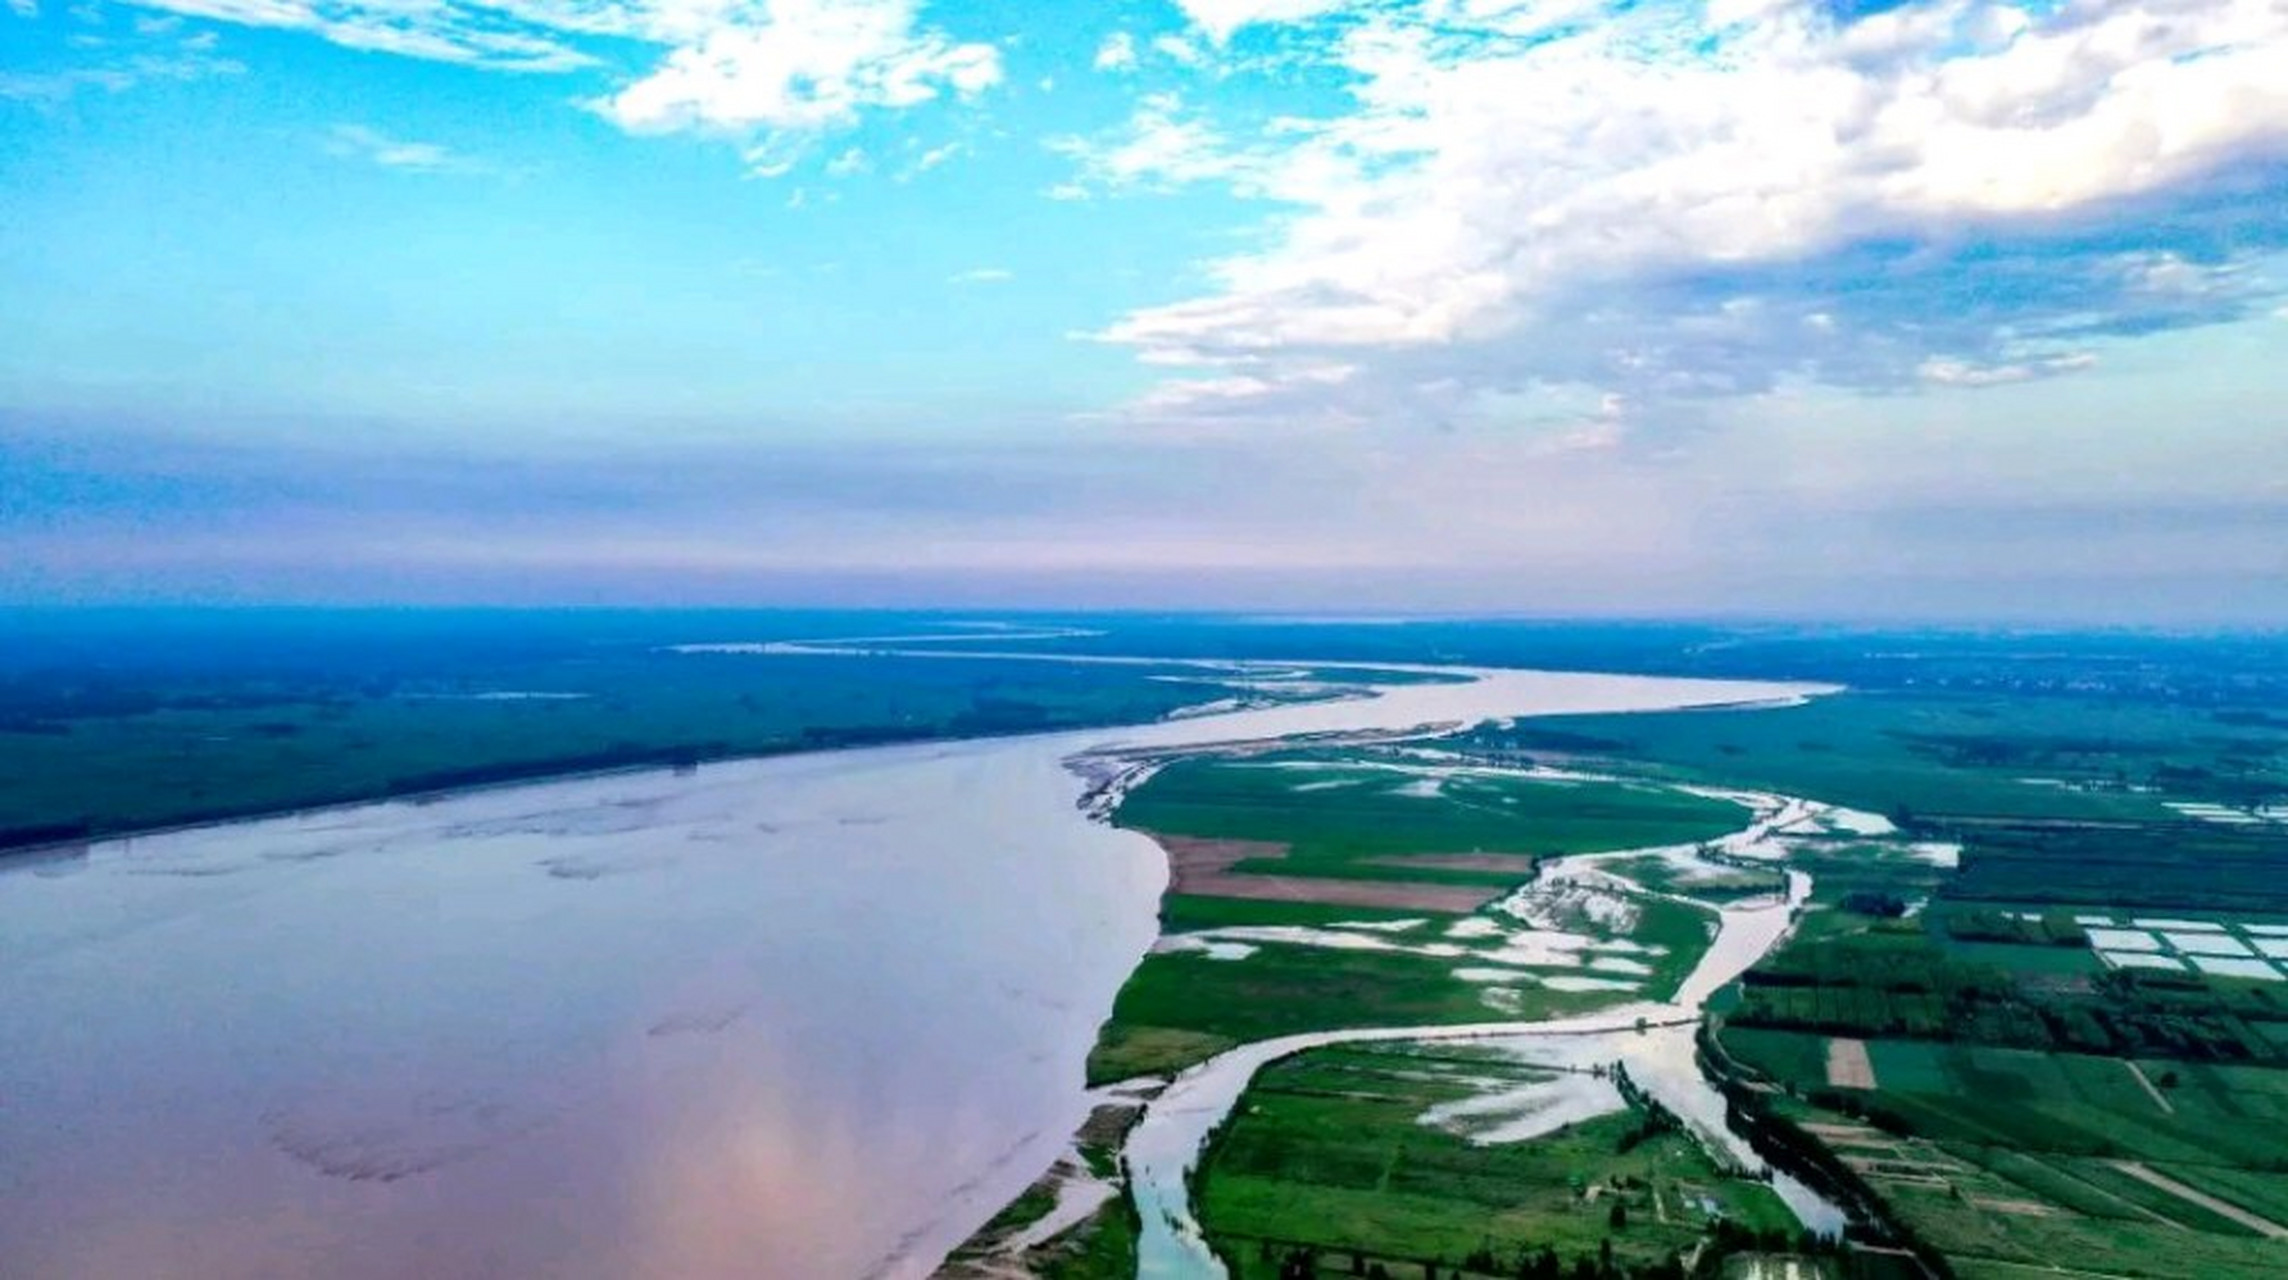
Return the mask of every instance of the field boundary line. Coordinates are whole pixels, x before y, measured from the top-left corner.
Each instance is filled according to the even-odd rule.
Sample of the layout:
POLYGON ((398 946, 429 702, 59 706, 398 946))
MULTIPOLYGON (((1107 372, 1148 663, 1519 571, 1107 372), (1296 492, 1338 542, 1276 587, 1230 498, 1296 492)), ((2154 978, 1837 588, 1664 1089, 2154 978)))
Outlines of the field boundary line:
POLYGON ((2175 1108, 2143 1071, 2140 1065, 2131 1059, 2122 1059, 2123 1064, 2161 1111, 2165 1114, 2174 1116, 2175 1108))
MULTIPOLYGON (((2147 1206, 2138 1203, 2119 1193, 2090 1180, 2068 1167, 2029 1155, 2029 1157, 2053 1172, 2081 1185, 2091 1191, 2161 1225, 2181 1231, 2191 1231, 2189 1227, 2147 1206)), ((2039 1195, 2039 1190, 2023 1182, 2018 1184, 2039 1195)))
POLYGON ((2015 1259, 1983 1254, 1961 1253, 1952 1256, 1990 1263, 1996 1263, 2031 1272, 2072 1277, 2085 1277, 2089 1280, 2137 1280, 2137 1278, 2120 1274, 2065 1267, 2055 1264, 2028 1263, 2015 1259))
POLYGON ((2107 1162, 2121 1172, 2171 1194, 2187 1202, 2208 1210, 2272 1239, 2288 1239, 2288 1228, 2229 1202, 2208 1194, 2152 1169, 2139 1161, 2115 1160, 2107 1162))

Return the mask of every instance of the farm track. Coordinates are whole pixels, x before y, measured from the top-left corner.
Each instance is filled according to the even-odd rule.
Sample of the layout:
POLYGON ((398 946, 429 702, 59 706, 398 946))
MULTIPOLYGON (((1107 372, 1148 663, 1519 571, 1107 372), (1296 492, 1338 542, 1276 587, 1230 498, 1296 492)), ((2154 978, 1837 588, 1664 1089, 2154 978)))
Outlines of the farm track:
POLYGON ((2163 1114, 2175 1115, 2175 1107, 2143 1071, 2134 1060, 2122 1059, 2124 1066, 2143 1088, 2163 1114))
POLYGON ((2117 1170, 2187 1202, 2215 1213, 2268 1238, 2288 1240, 2288 1228, 2231 1203, 2205 1193, 2156 1171, 2138 1161, 2115 1160, 2107 1162, 2117 1170))

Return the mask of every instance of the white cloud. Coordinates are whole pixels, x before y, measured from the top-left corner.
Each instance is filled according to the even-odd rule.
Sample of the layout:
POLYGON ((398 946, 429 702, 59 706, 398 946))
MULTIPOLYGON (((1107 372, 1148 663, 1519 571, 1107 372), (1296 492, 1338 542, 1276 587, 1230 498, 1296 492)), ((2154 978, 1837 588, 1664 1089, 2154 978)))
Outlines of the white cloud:
POLYGON ((140 0, 148 7, 227 23, 304 31, 346 47, 511 71, 558 72, 601 66, 601 55, 633 46, 658 51, 652 68, 589 105, 630 133, 704 132, 735 140, 758 173, 783 173, 824 134, 849 127, 868 111, 908 109, 943 98, 970 99, 1001 82, 1000 52, 991 44, 959 40, 919 19, 919 0, 140 0))
POLYGON ((1121 128, 1092 138, 1064 137, 1050 139, 1049 147, 1076 160, 1081 169, 1080 179, 1051 191, 1060 198, 1079 198, 1094 190, 1154 189, 1165 190, 1197 182, 1223 180, 1239 183, 1263 166, 1242 156, 1201 114, 1188 108, 1180 94, 1161 92, 1144 95, 1121 128))
POLYGON ((36 0, 8 0, 8 7, 16 16, 28 19, 35 18, 39 15, 39 6, 36 0))
POLYGON ((119 40, 89 37, 90 43, 78 46, 102 51, 93 63, 40 72, 13 72, 0 70, 0 99, 51 107, 65 102, 85 90, 122 93, 140 84, 158 81, 188 81, 243 73, 243 64, 217 54, 211 33, 179 38, 171 26, 151 31, 137 31, 131 39, 119 40))
POLYGON ((957 42, 940 31, 918 27, 912 0, 767 0, 735 20, 702 23, 696 35, 674 48, 656 71, 597 104, 599 112, 634 133, 696 130, 751 136, 745 154, 759 173, 783 173, 817 133, 849 126, 868 108, 910 108, 943 96, 971 97, 1001 82, 999 53, 989 44, 957 42))
POLYGON ((2097 365, 2096 357, 2092 353, 2078 352, 1998 364, 1977 364, 1953 359, 1935 358, 1924 361, 1918 368, 1919 375, 1926 381, 1947 385, 1977 387, 2002 385, 2088 369, 2097 365))
POLYGON ((1249 26, 1274 23, 1291 23, 1327 14, 1347 7, 1346 0, 1177 0, 1178 6, 1190 20, 1219 44, 1228 40, 1233 33, 1249 26))
MULTIPOLYGON (((2130 297, 2190 320, 2189 288, 2215 285, 2216 264, 2155 260, 2140 274, 2066 264, 2052 282, 2034 260, 2043 237, 2112 226, 2135 244, 2153 201, 2288 145, 2288 9, 2270 0, 2091 0, 2036 15, 1987 0, 1936 0, 1847 24, 1810 0, 1687 7, 1398 0, 1298 34, 1297 48, 1352 79, 1347 113, 1245 128, 1163 96, 1143 98, 1124 130, 1055 144, 1075 158, 1084 190, 1149 189, 1212 181, 1279 206, 1263 225, 1265 246, 1210 263, 1211 291, 1123 316, 1103 334, 1155 362, 1231 370, 1225 390, 1282 414, 1452 411, 1486 386, 1589 381, 1644 405, 1679 396, 1757 391, 1788 375, 1850 381, 1983 383, 2082 368, 2073 335, 2028 332, 2108 324, 2085 303, 2130 297), (2019 244, 2004 288, 1942 304, 1950 252, 1993 236, 2019 244), (1818 277, 1821 263, 1874 246, 1895 254, 1845 290, 1818 277), (1361 366, 1339 396, 1300 374, 1330 359, 1361 366)), ((1185 9, 1209 34, 1324 15, 1332 6, 1197 2, 1185 9)), ((1963 254, 1961 277, 1997 268, 1963 254)))
POLYGON ((399 139, 364 125, 339 123, 328 132, 325 144, 327 150, 336 155, 362 159, 385 168, 424 173, 484 174, 495 172, 491 166, 458 154, 439 144, 399 139))
POLYGON ((1135 38, 1126 31, 1117 31, 1106 37, 1099 47, 1093 59, 1093 69, 1100 71, 1125 71, 1135 68, 1138 60, 1135 38))
POLYGON ((921 151, 899 175, 899 180, 903 181, 936 168, 963 152, 966 146, 958 141, 921 151))
POLYGON ((593 65, 597 60, 568 41, 573 35, 617 35, 641 38, 646 30, 641 10, 581 12, 575 0, 509 0, 501 6, 452 3, 403 4, 388 0, 141 0, 145 7, 239 25, 304 31, 349 48, 518 71, 561 71, 593 65))
POLYGON ((960 285, 987 284, 1005 283, 1014 279, 1014 273, 1004 268, 992 267, 981 267, 959 272, 950 277, 948 283, 960 285))
POLYGON ((1190 67, 1197 67, 1205 64, 1206 56, 1198 46, 1188 39, 1174 35, 1164 35, 1154 39, 1152 46, 1155 51, 1175 62, 1190 67))

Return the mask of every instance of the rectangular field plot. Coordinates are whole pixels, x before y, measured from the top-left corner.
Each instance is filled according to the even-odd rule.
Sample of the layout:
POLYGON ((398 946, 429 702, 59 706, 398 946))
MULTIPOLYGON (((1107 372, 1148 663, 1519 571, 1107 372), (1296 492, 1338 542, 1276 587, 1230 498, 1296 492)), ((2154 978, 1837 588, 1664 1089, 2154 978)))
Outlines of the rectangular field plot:
POLYGON ((2089 928, 2088 935, 2091 946, 2101 951, 2158 951, 2162 949, 2162 943, 2153 933, 2142 930, 2107 928, 2089 928))
POLYGON ((1825 1068, 1826 1083, 1831 1087, 1864 1090, 1877 1088, 1877 1078, 1866 1044, 1860 1040, 1837 1038, 1828 1041, 1825 1068))
POLYGON ((1826 1041, 1824 1037, 1804 1033, 1746 1028, 1726 1027, 1721 1036, 1722 1047, 1734 1058, 1743 1064, 1783 1084, 1806 1086, 1824 1083, 1826 1076, 1826 1041))
POLYGON ((2249 947, 2238 939, 2224 933, 2203 933, 2172 931, 2163 935, 2176 951, 2188 955, 2246 956, 2251 954, 2249 947))
POLYGON ((2118 968, 2141 968, 2177 972, 2185 972, 2185 964, 2175 957, 2146 952, 2124 951, 2103 951, 2098 954, 2110 966, 2118 968))
POLYGON ((2283 981, 2283 975, 2271 962, 2251 957, 2195 955, 2188 958, 2200 972, 2222 976, 2270 981, 2283 981))

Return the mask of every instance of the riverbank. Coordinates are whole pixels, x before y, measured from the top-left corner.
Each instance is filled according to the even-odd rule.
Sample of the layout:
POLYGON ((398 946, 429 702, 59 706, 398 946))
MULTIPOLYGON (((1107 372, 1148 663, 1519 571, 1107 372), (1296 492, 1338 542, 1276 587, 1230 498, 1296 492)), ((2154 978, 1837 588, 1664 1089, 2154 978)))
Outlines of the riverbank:
MULTIPOLYGON (((1138 1247, 1139 1276, 1179 1278, 1223 1275, 1223 1261, 1213 1252, 1193 1213, 1192 1185, 1202 1154, 1258 1071, 1296 1053, 1336 1045, 1387 1042, 1566 1040, 1566 1057, 1577 1067, 1627 1061, 1658 1101, 1683 1117, 1705 1144, 1750 1172, 1772 1173, 1743 1136, 1730 1131, 1721 1094, 1697 1069, 1691 1032, 1700 1024, 1706 1001, 1781 942, 1810 893, 1810 877, 1791 871, 1785 896, 1767 904, 1711 906, 1718 918, 1717 933, 1690 974, 1668 1000, 1629 1002, 1598 1013, 1569 1018, 1462 1025, 1353 1028, 1288 1036, 1239 1047, 1180 1074, 1150 1101, 1123 1151, 1130 1189, 1143 1227, 1138 1247)), ((1843 1213, 1811 1189, 1783 1174, 1772 1174, 1775 1188, 1809 1229, 1830 1233, 1841 1229, 1843 1213)), ((1736 850, 1751 839, 1769 839, 1776 821, 1796 821, 1810 811, 1774 805, 1731 846, 1736 850)), ((1562 860, 1587 864, 1644 855, 1649 849, 1562 860)))

